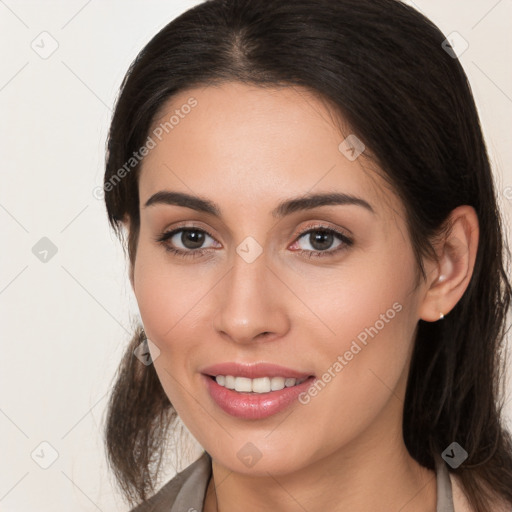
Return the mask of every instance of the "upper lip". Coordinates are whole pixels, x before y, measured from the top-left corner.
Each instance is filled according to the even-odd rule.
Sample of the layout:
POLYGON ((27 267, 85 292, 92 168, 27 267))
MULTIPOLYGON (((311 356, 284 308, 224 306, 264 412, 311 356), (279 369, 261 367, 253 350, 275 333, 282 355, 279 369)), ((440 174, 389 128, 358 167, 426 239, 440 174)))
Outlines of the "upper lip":
POLYGON ((212 376, 224 375, 228 375, 236 377, 244 377, 254 379, 264 377, 277 377, 294 378, 298 379, 308 377, 312 375, 311 373, 303 372, 270 363, 245 364, 232 362, 225 362, 206 367, 201 370, 201 373, 212 376))

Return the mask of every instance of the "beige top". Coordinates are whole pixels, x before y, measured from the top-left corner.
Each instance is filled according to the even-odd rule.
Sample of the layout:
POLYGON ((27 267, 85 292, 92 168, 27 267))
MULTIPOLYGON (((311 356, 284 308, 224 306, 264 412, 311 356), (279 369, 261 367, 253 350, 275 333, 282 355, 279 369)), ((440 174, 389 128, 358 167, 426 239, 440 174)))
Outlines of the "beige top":
MULTIPOLYGON (((205 452, 201 457, 178 474, 167 483, 153 496, 142 504, 134 508, 131 512, 202 512, 207 488, 211 475, 212 469, 210 456, 205 452)), ((437 494, 437 512, 473 512, 455 476, 449 473, 443 461, 439 458, 436 462, 437 494)), ((501 508, 489 512, 501 512, 501 508)))

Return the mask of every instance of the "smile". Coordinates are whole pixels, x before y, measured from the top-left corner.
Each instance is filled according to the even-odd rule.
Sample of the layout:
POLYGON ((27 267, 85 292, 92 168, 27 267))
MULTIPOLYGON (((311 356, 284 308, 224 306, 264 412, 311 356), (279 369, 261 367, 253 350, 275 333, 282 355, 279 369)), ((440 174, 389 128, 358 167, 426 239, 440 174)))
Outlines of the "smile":
POLYGON ((217 375, 215 378, 216 383, 223 387, 237 392, 256 393, 262 394, 280 390, 298 385, 305 381, 306 377, 298 379, 296 378, 288 378, 279 376, 273 377, 263 377, 251 379, 251 378, 228 375, 217 375))

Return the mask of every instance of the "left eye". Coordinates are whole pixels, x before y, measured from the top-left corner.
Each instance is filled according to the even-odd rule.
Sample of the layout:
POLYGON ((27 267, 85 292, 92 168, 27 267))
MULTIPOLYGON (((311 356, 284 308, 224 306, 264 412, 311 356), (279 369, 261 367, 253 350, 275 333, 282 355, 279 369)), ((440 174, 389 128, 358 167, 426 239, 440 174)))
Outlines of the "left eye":
POLYGON ((302 251, 316 253, 332 253, 351 245, 352 241, 343 234, 331 229, 323 228, 316 228, 309 230, 298 237, 294 245, 298 245, 298 248, 302 251), (333 247, 333 246, 337 239, 338 244, 333 247), (307 247, 308 243, 312 249, 307 247))

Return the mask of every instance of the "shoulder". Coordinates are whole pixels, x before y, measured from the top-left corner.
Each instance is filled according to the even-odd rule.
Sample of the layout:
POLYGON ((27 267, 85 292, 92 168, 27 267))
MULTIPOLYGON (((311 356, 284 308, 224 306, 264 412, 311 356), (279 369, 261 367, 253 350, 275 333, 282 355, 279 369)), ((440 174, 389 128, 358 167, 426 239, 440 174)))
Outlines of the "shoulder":
MULTIPOLYGON (((452 473, 449 473, 452 486, 453 501, 454 507, 454 512, 475 512, 475 508, 470 505, 458 476, 452 473)), ((497 496, 495 506, 488 512, 510 512, 510 505, 497 496)))
POLYGON ((172 512, 176 506, 181 510, 181 503, 186 503, 189 505, 184 510, 191 508, 202 510, 202 506, 207 485, 211 475, 211 458, 205 451, 202 456, 182 471, 176 475, 168 482, 154 495, 150 498, 134 508, 129 512, 172 512))

